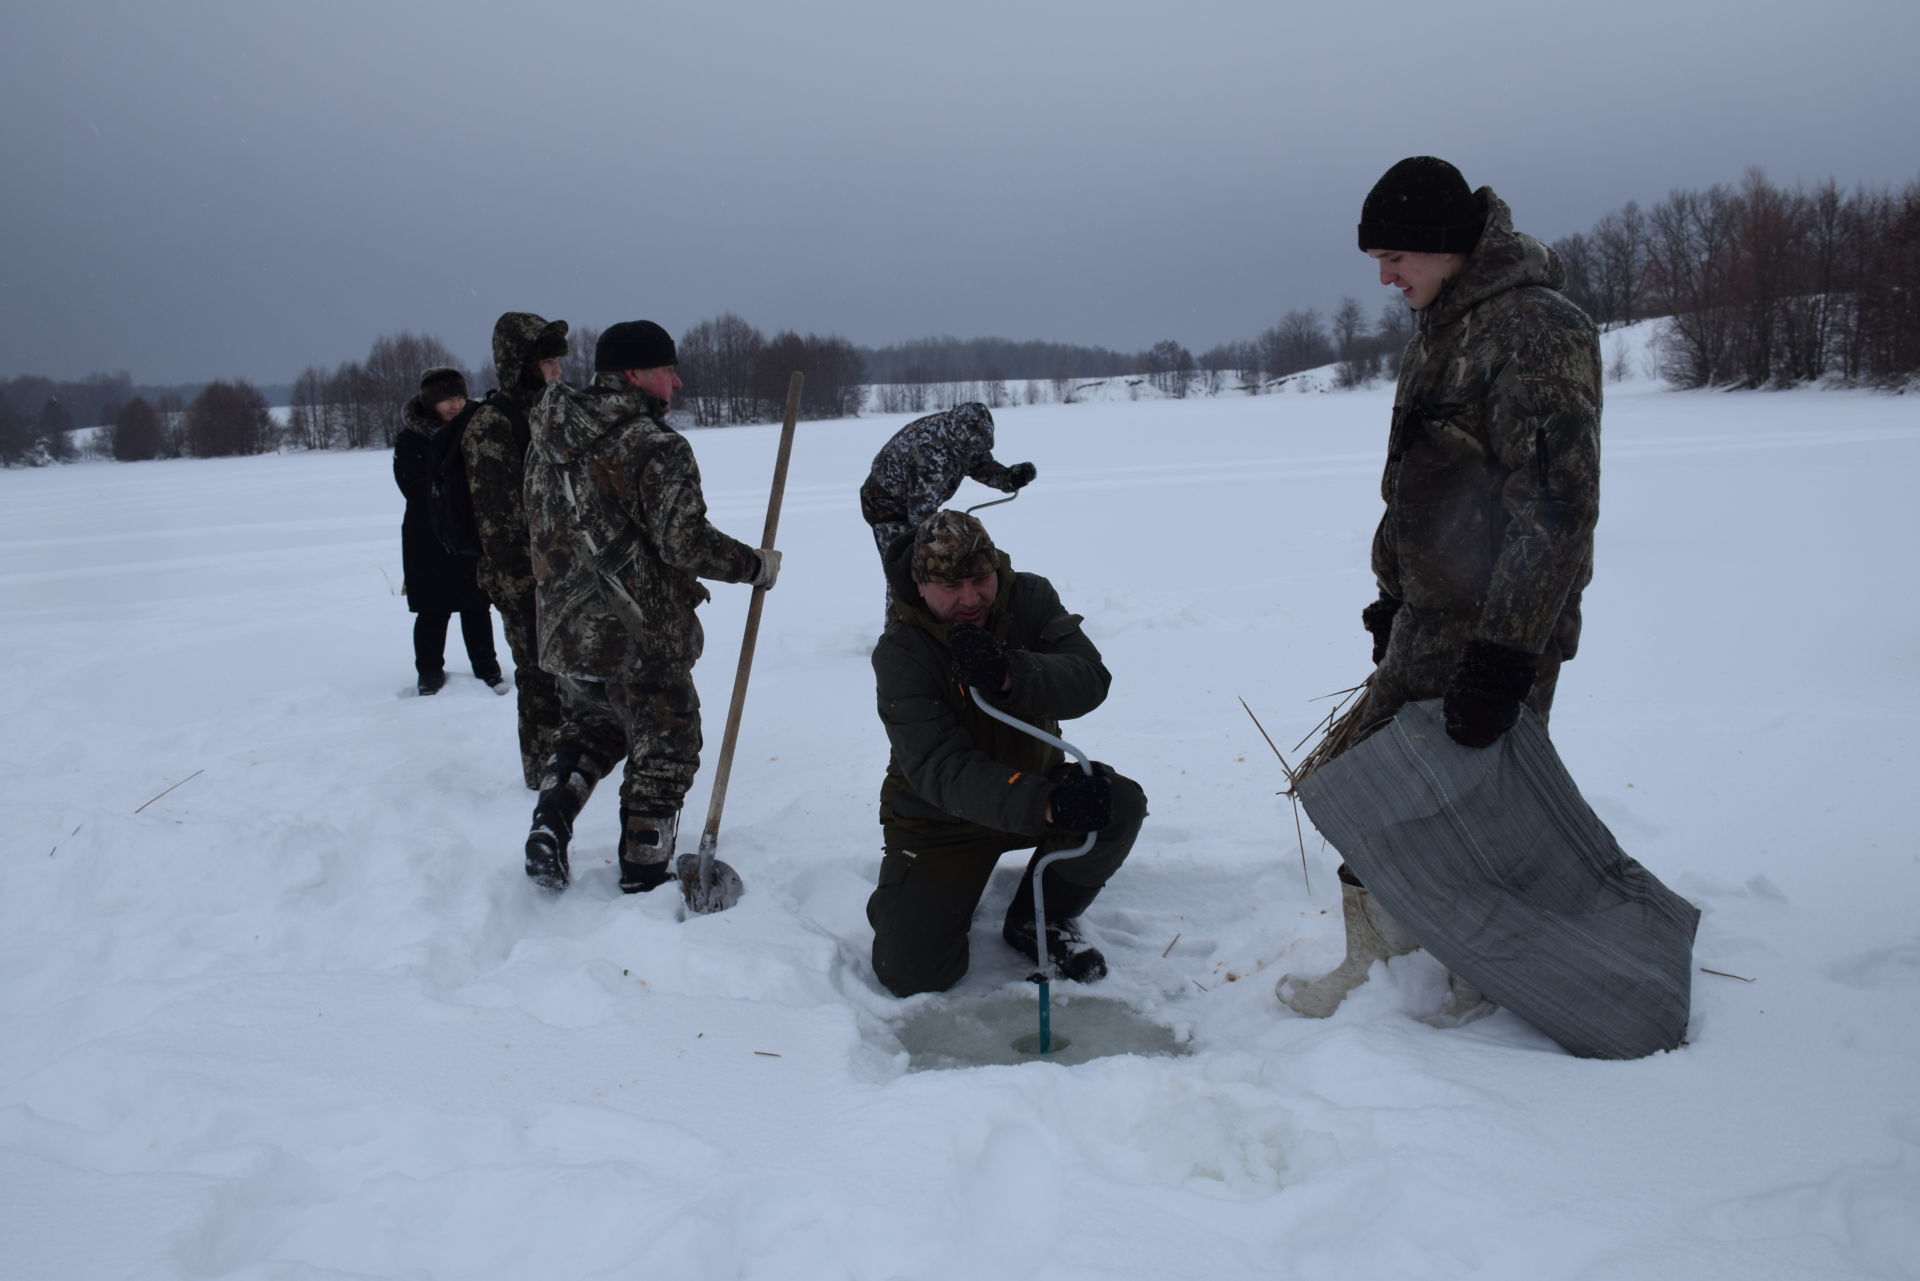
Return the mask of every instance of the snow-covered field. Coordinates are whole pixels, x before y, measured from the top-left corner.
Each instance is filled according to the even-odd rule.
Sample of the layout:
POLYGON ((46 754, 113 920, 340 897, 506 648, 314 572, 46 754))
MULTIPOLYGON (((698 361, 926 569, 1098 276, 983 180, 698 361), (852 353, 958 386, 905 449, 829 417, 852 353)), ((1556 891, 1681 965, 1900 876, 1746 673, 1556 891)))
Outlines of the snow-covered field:
MULTIPOLYGON (((1602 525, 1582 656, 1565 671, 1553 724, 1563 757, 1622 845, 1704 910, 1697 973, 1691 1046, 1631 1064, 1573 1060, 1509 1013, 1441 1032, 1413 1018, 1438 1000, 1441 970, 1423 954, 1393 962, 1325 1023, 1294 1018, 1271 995, 1280 972, 1330 965, 1341 942, 1333 854, 1307 833, 1308 890, 1279 771, 1236 696, 1290 749, 1367 665, 1368 553, 1389 391, 1010 408, 999 415, 1002 459, 1039 465, 1033 488, 984 517, 1017 566, 1049 574, 1109 659, 1113 697, 1067 736, 1144 784, 1153 810, 1134 856, 1087 919, 1115 972, 1091 991, 1168 1028, 1190 1053, 911 1072, 895 1027, 1033 1003, 996 926, 1018 863, 1007 859, 977 922, 975 971, 954 994, 895 1002, 872 981, 863 906, 879 854, 874 802, 885 759, 867 661, 883 588, 853 491, 900 415, 803 426, 781 528, 787 568, 768 603, 720 847, 750 887, 736 910, 682 923, 671 896, 621 897, 614 884, 615 788, 604 786, 581 821, 571 892, 537 893, 518 866, 532 795, 519 785, 511 704, 459 672, 439 698, 414 699, 398 554, 399 497, 378 452, 0 471, 0 1274, 7 1278, 764 1278, 768 1281, 1173 1278, 1899 1278, 1920 1276, 1920 853, 1909 800, 1920 755, 1920 608, 1912 591, 1920 420, 1910 399, 1851 393, 1676 394, 1633 381, 1609 387, 1602 525)), ((761 527, 777 428, 694 433, 717 525, 751 540, 761 527)), ((747 593, 717 585, 699 679, 717 752, 747 593)), ((1055 1029, 1087 1046, 1111 1013, 1057 989, 1055 1029)), ((706 814, 705 778, 688 800, 689 830, 706 814)))

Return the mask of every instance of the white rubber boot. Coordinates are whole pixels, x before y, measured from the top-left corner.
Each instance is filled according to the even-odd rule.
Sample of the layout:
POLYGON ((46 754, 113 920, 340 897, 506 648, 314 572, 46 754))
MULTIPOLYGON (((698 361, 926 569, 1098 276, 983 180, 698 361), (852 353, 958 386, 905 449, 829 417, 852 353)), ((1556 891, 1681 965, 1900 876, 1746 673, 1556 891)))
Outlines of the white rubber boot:
POLYGON ((1456 1028, 1475 1021, 1494 1012, 1496 1005, 1472 983, 1460 975, 1449 971, 1447 998, 1437 1012, 1422 1017, 1420 1021, 1437 1028, 1456 1028))
POLYGON ((1385 911, 1365 887, 1353 882, 1344 865, 1340 868, 1343 912, 1346 935, 1346 956, 1337 968, 1314 980, 1291 974, 1283 975, 1274 988, 1277 998, 1300 1015, 1315 1018, 1329 1017, 1352 990, 1365 981, 1373 962, 1416 951, 1419 943, 1385 911))

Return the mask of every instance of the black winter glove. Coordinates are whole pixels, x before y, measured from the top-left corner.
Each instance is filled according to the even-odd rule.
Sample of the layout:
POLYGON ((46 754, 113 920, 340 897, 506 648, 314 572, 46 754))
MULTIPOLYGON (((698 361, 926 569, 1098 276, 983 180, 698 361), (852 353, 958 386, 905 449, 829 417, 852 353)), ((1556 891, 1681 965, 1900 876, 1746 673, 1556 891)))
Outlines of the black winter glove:
POLYGON ((1523 702, 1532 688, 1538 657, 1489 641, 1476 639, 1468 641, 1444 691, 1443 708, 1446 732, 1454 741, 1472 748, 1486 748, 1516 724, 1523 702))
POLYGON ((1396 599, 1383 595, 1364 609, 1361 616, 1363 625, 1373 638, 1372 661, 1376 666, 1382 661, 1387 648, 1394 620, 1401 603, 1396 599))
POLYGON ((1008 479, 1013 491, 1017 491, 1033 481, 1038 473, 1035 465, 1030 462, 1022 462, 1011 466, 1008 470, 1008 479))
POLYGON ((986 695, 993 696, 1001 693, 1008 677, 1008 662, 1004 649, 991 633, 978 626, 964 625, 952 628, 949 639, 953 674, 962 685, 979 688, 986 695))
POLYGON ((1105 768, 1096 762, 1092 774, 1087 774, 1078 764, 1067 762, 1056 767, 1047 775, 1053 786, 1048 801, 1054 825, 1073 831, 1094 832, 1104 829, 1112 820, 1111 783, 1105 768))

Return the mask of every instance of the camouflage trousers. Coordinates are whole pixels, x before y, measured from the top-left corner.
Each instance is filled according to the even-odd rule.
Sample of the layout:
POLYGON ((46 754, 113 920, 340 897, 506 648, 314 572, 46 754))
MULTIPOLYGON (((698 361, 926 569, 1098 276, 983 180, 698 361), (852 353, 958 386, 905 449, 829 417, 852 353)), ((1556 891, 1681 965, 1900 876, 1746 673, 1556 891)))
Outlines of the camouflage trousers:
POLYGON ((624 757, 626 762, 621 787, 621 808, 625 814, 661 816, 678 813, 697 772, 702 742, 698 695, 689 670, 659 669, 595 682, 563 676, 558 682, 565 713, 556 741, 556 755, 571 746, 582 756, 610 764, 624 757))
POLYGON ((531 579, 523 583, 490 583, 489 592, 499 610, 514 662, 514 678, 518 708, 518 732, 524 779, 527 787, 538 789, 562 723, 563 709, 557 678, 540 668, 538 662, 534 588, 531 579))
MULTIPOLYGON (((863 519, 869 524, 882 564, 884 573, 889 548, 894 540, 914 528, 914 524, 894 498, 870 478, 863 484, 860 494, 863 519)), ((885 583, 881 623, 884 629, 893 601, 893 589, 891 583, 885 583)))
MULTIPOLYGON (((884 565, 890 543, 901 534, 914 528, 917 521, 900 499, 880 486, 878 482, 869 477, 860 490, 861 509, 863 518, 870 527, 879 553, 884 565)), ((932 510, 921 514, 921 518, 932 515, 932 510)))

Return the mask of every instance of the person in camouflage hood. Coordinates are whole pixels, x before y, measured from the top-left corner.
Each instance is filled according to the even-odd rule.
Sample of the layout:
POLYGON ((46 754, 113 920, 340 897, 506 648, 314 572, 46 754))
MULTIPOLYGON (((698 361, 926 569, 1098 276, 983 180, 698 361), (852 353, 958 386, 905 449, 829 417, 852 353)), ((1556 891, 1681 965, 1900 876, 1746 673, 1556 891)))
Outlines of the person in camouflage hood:
MULTIPOLYGON (((1473 192, 1453 165, 1433 157, 1412 157, 1390 168, 1364 201, 1358 246, 1377 261, 1381 283, 1398 288, 1419 317, 1399 375, 1382 484, 1385 510, 1374 537, 1372 562, 1380 597, 1361 612, 1377 664, 1361 698, 1314 755, 1324 761, 1369 735, 1408 702, 1441 698, 1447 735, 1468 747, 1485 748, 1514 726, 1523 703, 1546 722, 1563 662, 1573 658, 1579 640, 1582 592, 1591 578, 1600 463, 1601 365, 1596 327, 1563 293, 1564 271, 1550 247, 1514 229, 1509 209, 1487 186, 1473 192)), ((1350 955, 1335 973, 1315 982, 1284 976, 1278 995, 1300 1013, 1324 1016, 1364 977, 1370 960, 1410 950, 1415 944, 1342 867, 1350 955)), ((1455 986, 1456 1010, 1478 997, 1455 986)))
POLYGON ((894 542, 887 564, 893 597, 888 625, 873 651, 878 710, 892 749, 879 803, 885 854, 866 912, 874 931, 872 962, 879 982, 898 997, 950 988, 969 968, 971 919, 1001 854, 1018 848, 1035 849, 1001 926, 1004 940, 1030 960, 1038 960, 1031 868, 1043 855, 1080 844, 1084 832, 1099 833, 1089 853, 1049 865, 1044 874, 1048 956, 1067 978, 1091 982, 1107 972, 1104 957, 1083 942, 1074 924, 1129 854, 1147 810, 1139 784, 1099 764, 1090 776, 1054 747, 984 713, 967 694, 973 687, 1007 713, 1056 736, 1059 721, 1085 715, 1104 702, 1111 679, 1098 651, 1045 577, 1016 571, 973 516, 943 510, 894 542))
POLYGON ((696 608, 710 597, 700 578, 772 587, 779 569, 779 552, 746 545, 710 525, 692 447, 666 420, 672 393, 680 387, 673 341, 660 326, 642 320, 612 325, 599 337, 593 385, 577 391, 561 381, 550 385, 533 409, 525 494, 537 604, 540 663, 559 680, 565 716, 543 778, 526 849, 526 873, 546 888, 564 889, 570 878, 567 850, 574 821, 598 778, 621 756, 626 762, 621 791, 620 886, 626 892, 650 891, 669 877, 681 804, 698 767, 702 737, 692 669, 704 646, 696 608))
POLYGON ((523 312, 507 312, 496 321, 492 342, 496 374, 502 386, 483 400, 468 423, 461 444, 481 549, 477 580, 501 614, 515 666, 520 752, 526 786, 537 789, 562 717, 555 679, 538 666, 533 579, 523 498, 526 454, 530 443, 528 413, 548 382, 558 378, 567 347, 568 324, 523 312))
POLYGON ((969 478, 1011 495, 1034 479, 1037 469, 1028 461, 1006 467, 993 458, 994 422, 986 405, 973 402, 914 420, 898 430, 874 457, 869 474, 860 491, 862 515, 871 528, 884 565, 892 541, 936 513, 956 493, 963 479, 969 478))

